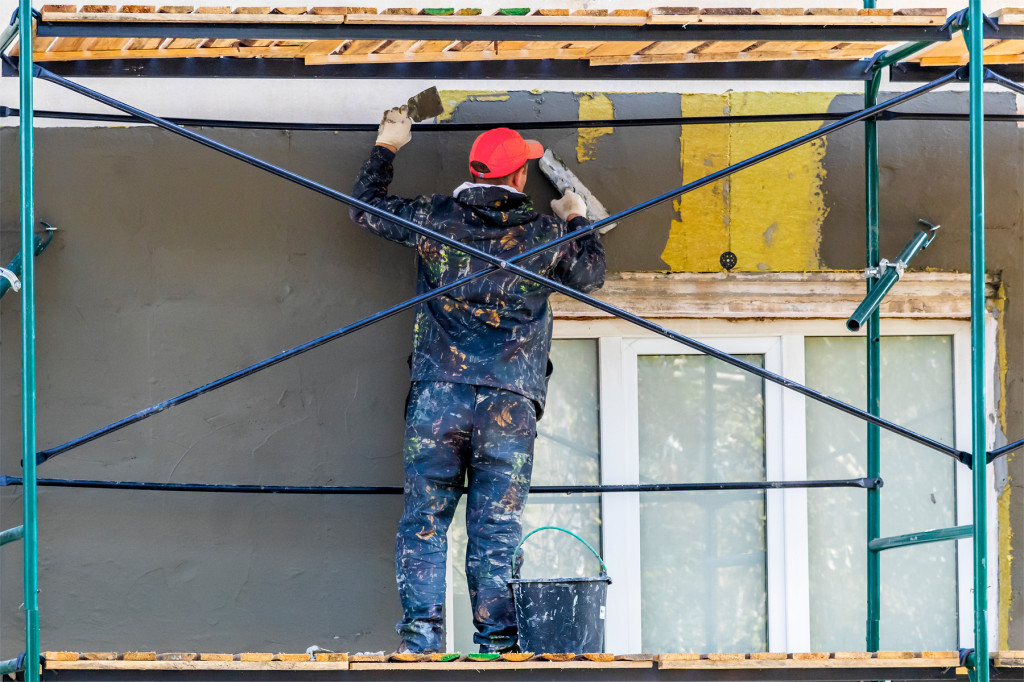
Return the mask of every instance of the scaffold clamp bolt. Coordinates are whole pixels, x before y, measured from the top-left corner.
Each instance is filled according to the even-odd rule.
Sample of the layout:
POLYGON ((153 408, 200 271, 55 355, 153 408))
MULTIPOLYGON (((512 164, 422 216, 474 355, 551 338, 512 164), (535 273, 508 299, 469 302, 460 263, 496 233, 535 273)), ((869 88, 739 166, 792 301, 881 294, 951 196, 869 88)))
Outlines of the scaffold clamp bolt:
POLYGON ((19 292, 21 288, 21 283, 18 277, 9 269, 0 267, 0 276, 8 280, 10 284, 11 288, 14 292, 19 292))

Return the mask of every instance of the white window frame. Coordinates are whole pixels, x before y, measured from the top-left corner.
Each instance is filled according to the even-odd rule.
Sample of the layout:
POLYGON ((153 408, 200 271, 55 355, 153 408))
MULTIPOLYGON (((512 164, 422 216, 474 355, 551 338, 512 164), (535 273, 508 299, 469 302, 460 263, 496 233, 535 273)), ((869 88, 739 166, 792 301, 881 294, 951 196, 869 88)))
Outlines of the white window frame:
MULTIPOLYGON (((691 353, 696 351, 616 319, 560 320, 555 321, 554 338, 595 338, 599 347, 599 382, 601 417, 602 484, 638 483, 639 479, 636 385, 636 355, 650 352, 691 353), (623 452, 626 456, 604 456, 623 452)), ((770 651, 810 651, 806 490, 768 491, 766 498, 767 525, 768 643, 770 651)), ((606 649, 610 651, 641 651, 639 560, 639 493, 602 495, 602 539, 610 575, 616 579, 609 591, 606 649)), ((836 320, 666 320, 659 323, 730 353, 765 353, 765 368, 804 384, 804 344, 807 337, 844 335, 836 320)), ((805 397, 768 381, 765 386, 766 472, 768 480, 806 480, 805 397)), ((955 439, 957 448, 969 450, 971 438, 970 387, 970 324, 961 320, 893 320, 883 320, 882 331, 885 336, 945 335, 953 338, 953 357, 955 439)), ((958 605, 958 634, 961 643, 973 641, 971 540, 957 540, 958 605)), ((959 464, 955 468, 956 521, 958 525, 971 523, 971 476, 969 468, 959 464)), ((990 495, 989 540, 996 547, 995 498, 990 495)), ((989 316, 987 357, 994 358, 995 320, 989 316)), ((997 590, 994 562, 990 562, 990 592, 997 590)), ((990 411, 994 372, 987 373, 990 411)), ((993 607, 989 614, 993 627, 999 618, 993 607)))
MULTIPOLYGON (((637 363, 639 356, 666 354, 699 355, 699 352, 662 337, 602 338, 599 356, 601 378, 618 371, 618 390, 602 393, 601 428, 603 454, 605 435, 617 441, 602 462, 602 484, 639 484, 638 392, 637 363)), ((639 493, 602 495, 603 547, 616 549, 605 557, 611 575, 619 574, 626 578, 610 586, 606 637, 609 642, 622 642, 625 651, 641 651, 640 589, 632 589, 640 583, 640 544, 639 493)), ((793 581, 786 577, 786 562, 772 559, 786 555, 782 548, 787 529, 783 521, 784 493, 801 491, 768 491, 766 502, 768 513, 767 535, 769 624, 771 650, 786 651, 788 631, 785 614, 789 604, 787 589, 793 581)), ((781 478, 785 469, 781 387, 770 383, 765 386, 765 455, 768 480, 781 478)), ((700 340, 731 354, 754 354, 764 356, 765 370, 783 374, 781 337, 719 337, 700 340)), ((806 537, 806 509, 805 505, 802 532, 806 537)), ((795 523, 792 531, 802 531, 795 523)), ((796 595, 794 604, 802 601, 796 595)))

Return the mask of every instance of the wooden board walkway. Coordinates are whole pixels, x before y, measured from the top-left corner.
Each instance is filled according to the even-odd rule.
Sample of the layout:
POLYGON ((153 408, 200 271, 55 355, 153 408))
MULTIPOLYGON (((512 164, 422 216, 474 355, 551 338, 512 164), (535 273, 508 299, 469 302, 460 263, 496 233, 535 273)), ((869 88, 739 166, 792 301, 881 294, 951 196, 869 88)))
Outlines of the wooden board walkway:
MULTIPOLYGON (((959 668, 959 655, 956 651, 888 652, 777 653, 773 652, 702 654, 669 653, 654 655, 591 654, 576 656, 561 654, 511 654, 492 659, 476 655, 453 655, 449 654, 390 656, 374 654, 318 653, 313 660, 305 653, 227 653, 87 652, 48 651, 43 653, 47 669, 57 670, 128 671, 384 671, 432 671, 565 670, 636 670, 647 669, 670 670, 821 670, 924 669, 947 670, 959 668)), ((1002 651, 991 654, 994 668, 1024 668, 1024 651, 1002 651)))

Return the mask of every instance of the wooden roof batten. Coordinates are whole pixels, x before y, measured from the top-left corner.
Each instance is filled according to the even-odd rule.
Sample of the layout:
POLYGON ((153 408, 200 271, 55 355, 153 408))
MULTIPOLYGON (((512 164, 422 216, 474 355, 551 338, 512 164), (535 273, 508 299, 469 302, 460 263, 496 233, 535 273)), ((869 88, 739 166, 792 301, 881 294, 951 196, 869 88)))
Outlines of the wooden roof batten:
MULTIPOLYGON (((647 10, 587 10, 508 8, 487 16, 477 9, 338 7, 331 6, 211 7, 139 5, 43 5, 33 44, 33 59, 65 75, 146 75, 145 68, 155 75, 238 75, 336 77, 390 77, 389 65, 402 65, 401 77, 462 77, 597 78, 600 72, 616 78, 865 78, 858 65, 882 50, 907 41, 936 43, 917 57, 914 66, 953 66, 966 62, 963 41, 949 32, 945 9, 744 8, 657 7, 647 10), (226 64, 224 58, 256 59, 265 66, 226 64), (178 70, 154 60, 188 60, 192 65, 178 70), (126 59, 145 66, 126 70, 126 59)), ((987 38, 986 61, 996 64, 1024 64, 1024 9, 1010 8, 995 13, 1000 35, 987 38)))
POLYGON ((293 58, 307 65, 544 60, 584 60, 591 66, 830 60, 854 61, 869 58, 878 50, 902 40, 949 40, 941 28, 947 18, 943 9, 873 10, 828 9, 658 8, 647 10, 608 10, 506 9, 487 16, 476 10, 432 9, 377 9, 362 7, 216 7, 117 5, 45 5, 32 48, 36 62, 186 58, 293 58))

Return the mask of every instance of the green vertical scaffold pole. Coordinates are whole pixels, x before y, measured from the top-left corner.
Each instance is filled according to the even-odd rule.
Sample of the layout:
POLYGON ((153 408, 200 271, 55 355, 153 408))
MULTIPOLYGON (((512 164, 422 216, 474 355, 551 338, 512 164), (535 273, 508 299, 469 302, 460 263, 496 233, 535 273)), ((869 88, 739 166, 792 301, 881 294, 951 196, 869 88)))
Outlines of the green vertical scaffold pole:
MULTIPOLYGON (((866 268, 876 268, 879 263, 879 167, 876 119, 865 121, 865 155, 866 239, 866 268)), ((873 415, 880 415, 880 305, 872 311, 867 321, 866 336, 867 411, 873 415)), ((866 651, 878 651, 880 644, 880 553, 869 548, 867 559, 867 620, 866 651)), ((876 488, 867 492, 867 544, 881 537, 880 520, 881 510, 880 490, 876 488)), ((867 423, 867 476, 880 476, 880 428, 876 425, 867 423)), ((872 106, 876 103, 881 75, 876 71, 865 88, 865 106, 872 106)), ((878 281, 872 277, 866 277, 867 293, 871 293, 878 281)))
POLYGON ((23 263, 21 301, 22 350, 22 405, 24 565, 24 597, 26 640, 26 661, 24 679, 28 682, 39 682, 39 653, 40 643, 38 609, 37 536, 36 438, 35 333, 35 283, 34 279, 35 259, 32 255, 34 247, 34 171, 32 50, 25 47, 32 45, 32 16, 30 0, 19 0, 19 21, 20 143, 21 249, 26 256, 23 263))
POLYGON ((984 85, 983 40, 984 17, 981 0, 969 0, 967 39, 970 57, 969 64, 971 260, 972 439, 973 467, 972 475, 973 487, 974 620, 975 648, 974 665, 971 670, 973 682, 989 682, 989 666, 987 624, 987 553, 986 532, 987 526, 986 499, 987 447, 985 412, 984 375, 985 254, 984 249, 984 85))
MULTIPOLYGON (((880 643, 880 553, 870 548, 872 542, 880 538, 880 490, 876 488, 867 491, 867 598, 866 651, 878 651, 880 643)), ((876 268, 879 263, 879 165, 877 131, 877 120, 872 118, 865 121, 865 187, 866 231, 866 268, 876 268)), ((866 410, 873 415, 880 415, 880 306, 869 315, 866 327, 866 410)), ((880 476, 880 428, 876 425, 867 423, 867 476, 880 476)), ((882 72, 876 68, 865 87, 864 100, 866 108, 876 105, 882 72)), ((866 277, 867 294, 871 293, 877 282, 873 277, 866 277)), ((864 8, 875 8, 874 0, 864 0, 864 8)))

